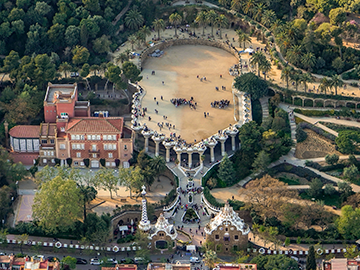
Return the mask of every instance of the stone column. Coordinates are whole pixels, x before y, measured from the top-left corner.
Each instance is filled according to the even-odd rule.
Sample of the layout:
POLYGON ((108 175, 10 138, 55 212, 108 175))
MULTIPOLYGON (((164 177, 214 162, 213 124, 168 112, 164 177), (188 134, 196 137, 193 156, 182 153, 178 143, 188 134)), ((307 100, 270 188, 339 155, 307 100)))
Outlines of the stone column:
POLYGON ((192 166, 192 152, 189 151, 188 154, 188 163, 190 169, 192 166))
POLYGON ((216 145, 217 144, 212 142, 208 144, 208 145, 210 149, 210 161, 213 162, 215 161, 214 150, 214 149, 216 145))
POLYGON ((151 133, 150 132, 146 132, 142 131, 142 135, 144 136, 145 140, 145 152, 148 153, 149 151, 149 138, 151 137, 151 133))
POLYGON ((163 136, 154 136, 156 135, 152 136, 152 138, 155 143, 155 155, 156 157, 159 156, 159 144, 166 138, 163 136))
POLYGON ((163 142, 164 147, 165 145, 166 151, 166 162, 170 162, 170 150, 173 145, 171 144, 173 143, 167 142, 163 142))
POLYGON ((236 134, 237 136, 237 131, 231 131, 229 134, 231 137, 232 151, 235 151, 236 149, 235 140, 236 134))
POLYGON ((228 137, 220 137, 219 140, 221 144, 221 155, 224 156, 225 156, 226 153, 225 148, 225 142, 227 138, 228 137))
POLYGON ((205 151, 204 149, 204 151, 200 150, 198 151, 199 155, 200 163, 201 168, 203 166, 203 162, 202 157, 205 151))

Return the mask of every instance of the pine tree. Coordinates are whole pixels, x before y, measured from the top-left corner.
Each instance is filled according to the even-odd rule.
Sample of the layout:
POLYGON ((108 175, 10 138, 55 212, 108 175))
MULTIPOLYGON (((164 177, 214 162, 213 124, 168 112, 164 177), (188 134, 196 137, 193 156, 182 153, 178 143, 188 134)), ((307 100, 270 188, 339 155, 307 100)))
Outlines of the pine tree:
POLYGON ((81 45, 85 47, 87 46, 89 36, 87 27, 84 23, 81 27, 80 36, 81 45))
POLYGON ((308 253, 308 255, 306 261, 306 270, 316 270, 316 264, 315 253, 314 246, 310 246, 308 253))
POLYGON ((227 186, 228 186, 232 185, 235 179, 235 171, 232 163, 228 157, 226 153, 222 160, 219 167, 218 174, 219 178, 224 182, 225 182, 227 186))

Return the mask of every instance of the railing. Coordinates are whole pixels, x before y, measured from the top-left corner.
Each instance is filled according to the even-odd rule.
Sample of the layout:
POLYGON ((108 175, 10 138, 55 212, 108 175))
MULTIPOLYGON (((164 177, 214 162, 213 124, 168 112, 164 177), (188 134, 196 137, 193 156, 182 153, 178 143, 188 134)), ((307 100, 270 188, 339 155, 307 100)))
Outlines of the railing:
POLYGON ((219 207, 215 207, 210 204, 205 197, 203 193, 201 193, 201 198, 204 203, 208 208, 214 212, 219 212, 220 210, 220 208, 219 207))
POLYGON ((169 205, 171 206, 166 206, 163 208, 163 212, 164 211, 168 212, 169 211, 178 203, 179 199, 179 194, 177 191, 177 195, 173 202, 169 205))

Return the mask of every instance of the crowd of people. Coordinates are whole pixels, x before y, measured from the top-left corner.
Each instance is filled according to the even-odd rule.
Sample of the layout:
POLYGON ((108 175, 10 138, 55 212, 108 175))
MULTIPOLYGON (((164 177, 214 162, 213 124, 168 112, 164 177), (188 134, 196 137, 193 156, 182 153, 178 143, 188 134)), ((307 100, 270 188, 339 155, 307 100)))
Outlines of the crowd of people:
POLYGON ((216 108, 224 108, 228 106, 229 106, 230 102, 230 100, 229 100, 221 99, 223 100, 211 102, 211 107, 216 108))
POLYGON ((193 97, 191 97, 189 101, 189 99, 181 98, 174 98, 169 101, 176 107, 180 106, 181 105, 189 105, 190 108, 196 109, 197 103, 198 102, 195 102, 193 97))

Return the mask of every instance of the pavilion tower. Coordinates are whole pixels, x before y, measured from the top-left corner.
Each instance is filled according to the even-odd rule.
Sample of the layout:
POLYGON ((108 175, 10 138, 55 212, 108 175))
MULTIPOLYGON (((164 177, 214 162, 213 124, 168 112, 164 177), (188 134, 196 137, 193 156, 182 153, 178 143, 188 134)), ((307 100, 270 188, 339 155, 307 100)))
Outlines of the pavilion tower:
POLYGON ((148 220, 147 209, 147 202, 145 196, 146 194, 145 187, 143 184, 142 189, 142 193, 141 191, 142 199, 142 213, 141 220, 139 224, 139 228, 143 231, 149 231, 151 227, 150 225, 150 221, 148 220))

